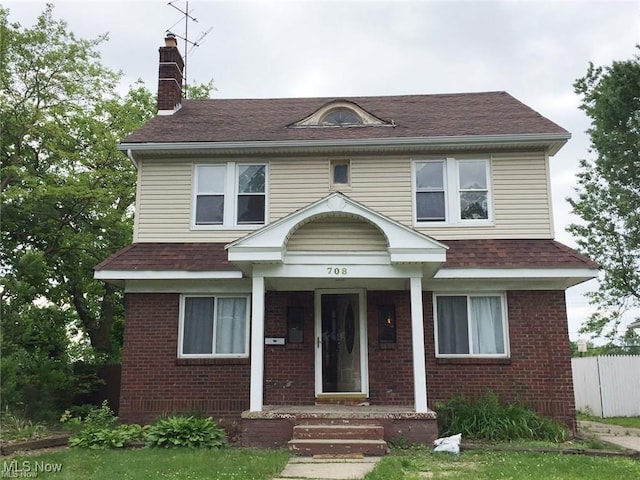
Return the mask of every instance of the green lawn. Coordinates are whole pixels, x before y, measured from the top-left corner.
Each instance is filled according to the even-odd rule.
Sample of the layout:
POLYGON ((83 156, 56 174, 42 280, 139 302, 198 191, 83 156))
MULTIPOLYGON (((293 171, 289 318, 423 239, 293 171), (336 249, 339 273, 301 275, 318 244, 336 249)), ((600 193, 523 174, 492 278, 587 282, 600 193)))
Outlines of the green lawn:
POLYGON ((11 461, 16 460, 17 467, 22 468, 24 464, 33 471, 40 467, 37 479, 74 480, 86 479, 99 480, 140 480, 167 479, 220 480, 270 479, 282 471, 289 457, 285 450, 266 450, 232 449, 218 450, 196 449, 148 449, 105 450, 67 449, 60 452, 9 458, 4 457, 0 460, 5 473, 0 478, 9 478, 6 468, 11 468, 11 461), (48 473, 42 468, 52 470, 48 473))
POLYGON ((640 478, 640 460, 623 457, 595 457, 583 455, 567 455, 550 453, 471 451, 463 452, 458 456, 445 453, 435 453, 425 449, 412 449, 408 451, 397 452, 384 457, 374 471, 367 476, 366 480, 422 480, 426 478, 453 480, 492 480, 496 479, 531 480, 543 479, 548 480, 599 480, 607 478, 624 479, 640 478))
MULTIPOLYGON (((100 480, 122 479, 139 480, 172 479, 266 480, 277 476, 283 469, 290 455, 284 450, 255 450, 230 448, 225 450, 173 449, 98 450, 68 449, 59 452, 1 458, 5 478, 11 477, 7 470, 12 464, 22 469, 25 464, 33 471, 39 467, 38 478, 61 480, 91 479, 100 480)), ((588 480, 640 478, 640 460, 623 457, 598 457, 549 453, 479 451, 464 451, 458 456, 446 453, 434 453, 428 448, 413 448, 406 450, 397 450, 383 458, 374 471, 367 476, 367 480, 421 480, 427 478, 451 480, 536 479, 588 480)))
POLYGON ((608 424, 621 426, 631 428, 640 428, 640 417, 616 417, 602 418, 582 413, 578 413, 578 420, 585 420, 608 424))

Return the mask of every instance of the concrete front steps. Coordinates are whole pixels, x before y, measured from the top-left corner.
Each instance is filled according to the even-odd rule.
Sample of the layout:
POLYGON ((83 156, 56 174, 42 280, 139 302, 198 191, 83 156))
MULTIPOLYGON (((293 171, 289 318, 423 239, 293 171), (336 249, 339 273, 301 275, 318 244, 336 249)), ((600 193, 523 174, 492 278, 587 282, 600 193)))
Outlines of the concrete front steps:
POLYGON ((387 453, 387 444, 384 438, 384 427, 376 424, 315 424, 308 423, 293 426, 293 438, 288 443, 289 449, 293 454, 303 456, 316 456, 325 455, 348 456, 360 455, 369 456, 381 456, 387 453))

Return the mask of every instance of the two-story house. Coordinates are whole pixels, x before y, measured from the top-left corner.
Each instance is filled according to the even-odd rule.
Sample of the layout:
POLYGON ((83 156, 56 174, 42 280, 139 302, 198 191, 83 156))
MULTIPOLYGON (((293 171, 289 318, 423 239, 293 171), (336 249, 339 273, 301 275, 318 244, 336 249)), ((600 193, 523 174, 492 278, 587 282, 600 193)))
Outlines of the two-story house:
POLYGON ((182 59, 171 37, 160 50, 158 115, 120 143, 138 171, 134 243, 96 266, 96 278, 124 286, 126 307, 120 416, 124 421, 146 422, 165 412, 201 412, 216 417, 250 445, 275 445, 290 441, 294 424, 327 415, 371 418, 385 428, 385 436, 428 442, 436 436, 434 405, 455 395, 478 396, 491 389, 505 400, 519 400, 575 429, 575 415, 564 290, 597 275, 597 264, 554 240, 549 174, 549 159, 568 141, 570 133, 504 92, 373 97, 182 100, 182 59))

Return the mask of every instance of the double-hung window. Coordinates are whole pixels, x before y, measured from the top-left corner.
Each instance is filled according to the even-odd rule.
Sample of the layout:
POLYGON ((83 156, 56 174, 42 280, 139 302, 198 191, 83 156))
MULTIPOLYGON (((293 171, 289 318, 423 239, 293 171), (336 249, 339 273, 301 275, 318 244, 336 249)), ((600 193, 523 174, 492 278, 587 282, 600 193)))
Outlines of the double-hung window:
POLYGON ((430 160, 418 160, 414 162, 413 173, 415 222, 417 226, 433 223, 448 225, 485 223, 492 220, 491 210, 490 171, 490 162, 486 159, 467 159, 443 158, 430 160))
POLYGON ((226 164, 220 165, 200 165, 196 168, 195 193, 196 191, 195 208, 195 221, 196 225, 222 225, 224 221, 224 209, 226 174, 226 164))
POLYGON ((266 166, 254 164, 246 165, 240 163, 237 167, 237 224, 264 224, 265 220, 266 190, 265 191, 266 173, 266 166))
POLYGON ((459 211, 461 220, 488 220, 489 214, 488 204, 489 202, 488 175, 487 160, 464 160, 458 162, 458 181, 459 211))
POLYGON ((226 162, 219 164, 204 164, 195 166, 194 176, 193 223, 196 228, 204 227, 217 228, 243 228, 262 225, 266 224, 267 198, 267 164, 226 162))
POLYGON ((416 208, 416 218, 418 222, 426 222, 445 221, 446 217, 446 176, 445 161, 426 161, 424 162, 416 162, 415 170, 416 208))
POLYGON ((506 312, 506 303, 504 295, 479 294, 477 295, 435 295, 435 303, 436 356, 465 356, 508 357, 508 342, 506 312))
POLYGON ((248 296, 182 296, 179 339, 179 356, 187 358, 192 357, 248 357, 249 329, 249 307, 248 296))

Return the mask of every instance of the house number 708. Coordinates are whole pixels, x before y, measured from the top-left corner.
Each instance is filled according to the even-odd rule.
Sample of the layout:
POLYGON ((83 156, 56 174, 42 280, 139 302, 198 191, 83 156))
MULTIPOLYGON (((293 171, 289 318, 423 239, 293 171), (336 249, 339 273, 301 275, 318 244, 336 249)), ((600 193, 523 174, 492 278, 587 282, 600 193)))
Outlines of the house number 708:
POLYGON ((329 275, 347 275, 348 271, 347 267, 326 267, 328 276, 329 275))

